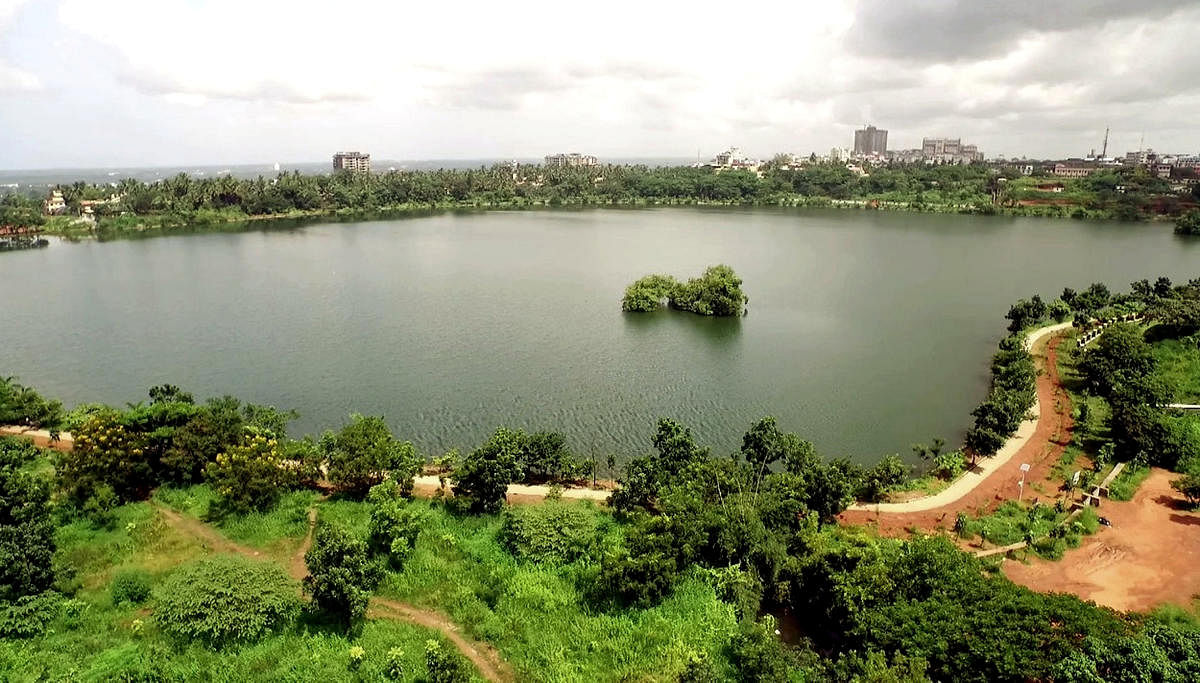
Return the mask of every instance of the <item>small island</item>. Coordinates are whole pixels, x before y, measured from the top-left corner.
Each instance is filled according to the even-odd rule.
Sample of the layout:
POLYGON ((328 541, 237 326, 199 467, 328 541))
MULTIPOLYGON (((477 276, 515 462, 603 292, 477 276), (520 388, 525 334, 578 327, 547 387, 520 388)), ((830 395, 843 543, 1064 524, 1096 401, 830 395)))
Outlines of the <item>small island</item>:
POLYGON ((670 308, 707 316, 745 316, 748 298, 741 289, 742 281, 730 266, 721 264, 708 267, 701 276, 682 283, 670 275, 653 274, 642 277, 627 287, 622 302, 622 310, 630 312, 649 312, 658 310, 665 301, 670 308))

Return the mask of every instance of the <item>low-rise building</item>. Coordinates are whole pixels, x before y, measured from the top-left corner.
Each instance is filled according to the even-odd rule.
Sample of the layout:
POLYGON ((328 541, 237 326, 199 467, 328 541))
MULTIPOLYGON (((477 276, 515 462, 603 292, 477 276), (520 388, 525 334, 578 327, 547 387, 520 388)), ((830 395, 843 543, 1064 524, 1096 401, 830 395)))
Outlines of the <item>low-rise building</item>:
POLYGON ((586 155, 575 152, 549 155, 545 156, 544 160, 547 167, 587 167, 598 166, 599 162, 597 157, 592 155, 586 155))
POLYGON ((1060 177, 1077 178, 1085 177, 1101 170, 1098 164, 1091 162, 1068 160, 1067 162, 1056 162, 1050 174, 1060 177))
POLYGON ((44 210, 47 215, 61 215, 66 212, 67 206, 62 192, 58 190, 53 190, 49 198, 44 201, 44 210))

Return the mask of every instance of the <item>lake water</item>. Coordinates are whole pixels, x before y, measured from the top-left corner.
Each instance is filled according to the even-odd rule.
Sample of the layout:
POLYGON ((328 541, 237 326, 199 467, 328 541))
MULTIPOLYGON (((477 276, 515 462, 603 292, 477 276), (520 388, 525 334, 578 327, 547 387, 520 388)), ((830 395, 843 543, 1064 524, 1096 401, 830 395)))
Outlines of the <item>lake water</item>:
POLYGON ((1013 300, 1039 292, 1050 301, 1066 284, 1080 289, 1097 280, 1124 290, 1132 280, 1165 274, 1177 280, 1200 276, 1200 240, 1176 237, 1167 224, 1088 223, 1059 220, 849 211, 663 208, 454 213, 363 223, 316 223, 297 228, 74 244, 0 255, 0 285, 7 294, 0 323, 1 371, 64 401, 136 402, 150 385, 171 381, 203 397, 225 393, 300 411, 294 432, 310 434, 341 423, 350 411, 384 415, 397 433, 431 453, 477 445, 498 425, 562 430, 578 452, 630 456, 647 450, 657 416, 675 416, 720 454, 732 451, 751 422, 765 414, 816 443, 821 453, 867 461, 939 435, 957 443, 986 389, 988 360, 1005 328, 1004 314, 1013 300), (622 314, 619 303, 625 285, 650 271, 691 277, 714 263, 729 263, 744 278, 751 314, 741 319, 709 319, 678 312, 622 314))

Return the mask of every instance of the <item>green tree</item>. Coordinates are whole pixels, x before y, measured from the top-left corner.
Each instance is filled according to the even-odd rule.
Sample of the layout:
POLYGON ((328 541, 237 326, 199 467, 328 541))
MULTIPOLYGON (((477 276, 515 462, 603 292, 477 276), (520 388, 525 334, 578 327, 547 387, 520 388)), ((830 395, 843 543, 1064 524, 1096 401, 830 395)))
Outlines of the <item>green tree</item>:
POLYGON ((13 377, 0 377, 0 425, 21 425, 39 428, 53 429, 58 427, 65 417, 61 403, 45 399, 35 391, 18 383, 13 377))
POLYGON ((413 481, 423 462, 410 442, 401 442, 393 436, 382 417, 353 414, 349 423, 338 432, 327 431, 320 440, 328 466, 328 475, 331 483, 344 492, 360 497, 365 495, 371 487, 381 483, 388 475, 400 484, 406 494, 411 493, 413 481))
POLYGON ((1149 346, 1145 341, 1141 330, 1137 325, 1128 323, 1117 323, 1108 328, 1085 352, 1079 368, 1090 389, 1103 396, 1110 396, 1117 386, 1131 382, 1137 382, 1152 375, 1157 364, 1149 346))
POLYGON ((318 528, 313 546, 304 556, 309 573, 303 580, 304 591, 312 596, 314 604, 320 609, 337 619, 350 629, 365 616, 370 596, 382 578, 383 571, 380 565, 369 558, 367 546, 363 541, 356 539, 346 530, 333 525, 323 525, 318 528))
POLYGON ((678 280, 668 275, 647 275, 637 280, 626 288, 622 303, 622 310, 630 312, 648 312, 658 310, 664 302, 672 297, 679 286, 678 280))
POLYGON ((392 569, 401 570, 405 562, 414 550, 425 518, 420 510, 407 504, 400 494, 399 488, 392 480, 388 480, 373 488, 368 497, 372 504, 367 543, 369 552, 372 557, 384 557, 392 569))
POLYGON ((514 481, 522 479, 524 475, 523 465, 526 437, 522 431, 499 428, 487 442, 467 455, 451 475, 453 493, 463 506, 476 513, 493 513, 498 512, 505 500, 508 486, 514 481))
POLYGON ((1200 235, 1200 210, 1194 210, 1180 216, 1176 221, 1174 230, 1176 234, 1185 235, 1200 235))

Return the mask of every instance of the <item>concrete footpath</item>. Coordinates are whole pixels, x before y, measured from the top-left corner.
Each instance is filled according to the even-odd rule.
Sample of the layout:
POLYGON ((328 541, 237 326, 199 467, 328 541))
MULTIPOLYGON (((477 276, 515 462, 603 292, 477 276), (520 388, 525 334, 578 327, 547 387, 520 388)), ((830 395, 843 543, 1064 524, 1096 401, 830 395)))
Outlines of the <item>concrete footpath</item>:
MULTIPOLYGON (((936 494, 900 503, 854 504, 848 510, 889 513, 922 512, 942 507, 956 502, 967 495, 991 475, 1009 462, 1030 440, 1036 432, 1041 413, 1040 401, 1035 397, 1035 402, 1031 410, 1032 418, 1024 421, 1015 433, 995 455, 979 459, 975 468, 966 472, 944 489, 936 494)), ((1025 349, 1032 352, 1034 345, 1043 339, 1072 327, 1072 323, 1067 322, 1035 329, 1026 337, 1025 349)))

